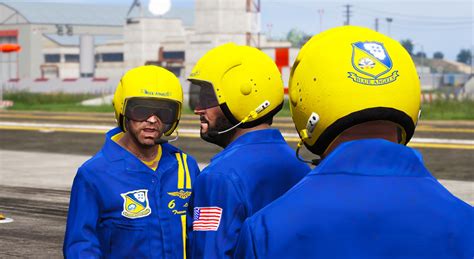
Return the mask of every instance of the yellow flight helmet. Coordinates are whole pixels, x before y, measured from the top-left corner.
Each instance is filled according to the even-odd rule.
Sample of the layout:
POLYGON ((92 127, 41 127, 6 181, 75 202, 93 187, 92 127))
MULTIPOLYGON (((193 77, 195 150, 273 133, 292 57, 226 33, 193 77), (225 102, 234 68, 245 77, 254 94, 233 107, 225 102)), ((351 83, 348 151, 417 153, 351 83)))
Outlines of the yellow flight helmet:
POLYGON ((246 128, 253 127, 262 123, 273 117, 282 108, 283 104, 284 87, 279 70, 273 60, 267 55, 261 51, 253 47, 237 45, 233 43, 228 43, 217 47, 206 53, 197 63, 193 69, 188 79, 192 84, 197 85, 205 84, 211 86, 216 98, 216 105, 220 106, 223 112, 229 121, 235 125, 239 124, 239 127, 246 128))
POLYGON ((382 120, 391 121, 398 125, 400 134, 400 143, 405 144, 412 138, 420 113, 420 82, 415 66, 409 54, 400 43, 382 34, 366 28, 354 26, 342 26, 324 32, 311 38, 302 48, 292 68, 289 83, 290 111, 297 130, 305 146, 312 152, 321 156, 334 140, 345 130, 357 124, 369 121, 382 120))
POLYGON ((163 135, 169 136, 174 131, 178 124, 181 114, 181 110, 183 99, 183 94, 181 85, 177 77, 171 72, 161 67, 151 65, 135 67, 125 73, 117 87, 114 96, 113 103, 116 121, 119 127, 126 132, 125 121, 127 108, 131 106, 136 106, 138 111, 142 107, 150 107, 158 109, 165 109, 170 112, 166 114, 166 118, 159 117, 166 125, 163 135), (146 106, 139 106, 142 104, 146 106))

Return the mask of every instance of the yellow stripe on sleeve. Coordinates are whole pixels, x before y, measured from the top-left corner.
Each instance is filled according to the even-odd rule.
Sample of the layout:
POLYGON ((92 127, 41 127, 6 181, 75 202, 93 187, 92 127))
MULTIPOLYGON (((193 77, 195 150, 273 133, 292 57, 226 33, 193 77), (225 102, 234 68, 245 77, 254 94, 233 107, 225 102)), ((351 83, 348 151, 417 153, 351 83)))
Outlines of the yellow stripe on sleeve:
POLYGON ((187 189, 191 189, 192 187, 191 179, 189 169, 188 170, 187 156, 184 152, 183 155, 184 168, 186 173, 186 187, 187 189))
POLYGON ((178 162, 178 179, 177 188, 179 189, 183 189, 184 187, 184 175, 183 162, 181 158, 180 153, 176 153, 176 157, 178 162))
POLYGON ((186 215, 181 215, 182 234, 183 251, 183 258, 186 259, 186 215))

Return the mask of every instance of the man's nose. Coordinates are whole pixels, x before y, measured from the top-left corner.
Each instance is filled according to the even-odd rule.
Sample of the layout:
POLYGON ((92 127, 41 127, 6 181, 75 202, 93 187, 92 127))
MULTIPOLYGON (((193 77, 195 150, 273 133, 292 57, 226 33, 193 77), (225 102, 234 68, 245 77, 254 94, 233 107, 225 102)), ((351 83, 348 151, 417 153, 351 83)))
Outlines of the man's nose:
POLYGON ((200 115, 204 114, 205 110, 205 109, 200 108, 196 107, 194 110, 194 114, 199 115, 200 115))
POLYGON ((149 117, 148 117, 146 121, 150 123, 154 123, 161 122, 161 121, 157 115, 154 114, 152 115, 149 117))

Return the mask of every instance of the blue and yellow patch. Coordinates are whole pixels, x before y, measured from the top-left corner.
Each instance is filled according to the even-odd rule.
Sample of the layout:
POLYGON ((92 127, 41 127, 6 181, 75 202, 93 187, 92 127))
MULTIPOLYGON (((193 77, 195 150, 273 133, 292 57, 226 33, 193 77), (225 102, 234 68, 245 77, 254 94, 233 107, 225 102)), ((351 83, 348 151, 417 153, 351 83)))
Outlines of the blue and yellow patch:
POLYGON ((388 53, 382 43, 376 42, 357 42, 352 44, 352 65, 356 71, 363 75, 352 72, 348 72, 350 78, 357 83, 367 85, 383 85, 395 81, 399 75, 398 74, 398 70, 393 71, 389 76, 381 77, 389 72, 393 68, 393 64, 388 53))
POLYGON ((122 198, 124 199, 122 215, 125 217, 133 219, 138 218, 145 217, 151 214, 151 209, 149 205, 148 196, 147 197, 148 190, 144 189, 136 190, 121 194, 122 198))

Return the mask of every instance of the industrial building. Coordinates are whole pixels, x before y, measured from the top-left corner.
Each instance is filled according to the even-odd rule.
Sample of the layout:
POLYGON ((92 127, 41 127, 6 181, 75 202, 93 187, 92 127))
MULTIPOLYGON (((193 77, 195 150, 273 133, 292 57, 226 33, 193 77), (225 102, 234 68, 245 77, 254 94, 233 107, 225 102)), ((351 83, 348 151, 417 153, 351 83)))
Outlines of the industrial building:
POLYGON ((194 8, 185 8, 173 7, 167 12, 158 16, 151 14, 142 2, 130 0, 130 6, 70 4, 62 3, 17 2, 4 0, 0 2, 0 43, 17 43, 23 48, 18 52, 0 53, 0 81, 5 83, 4 89, 23 89, 35 91, 94 92, 110 93, 123 73, 133 67, 146 64, 154 64, 166 67, 183 80, 200 57, 211 48, 230 41, 241 44, 259 47, 274 59, 282 72, 285 80, 289 75, 289 66, 295 58, 298 50, 290 48, 290 42, 270 42, 260 32, 260 0, 195 0, 194 8))

